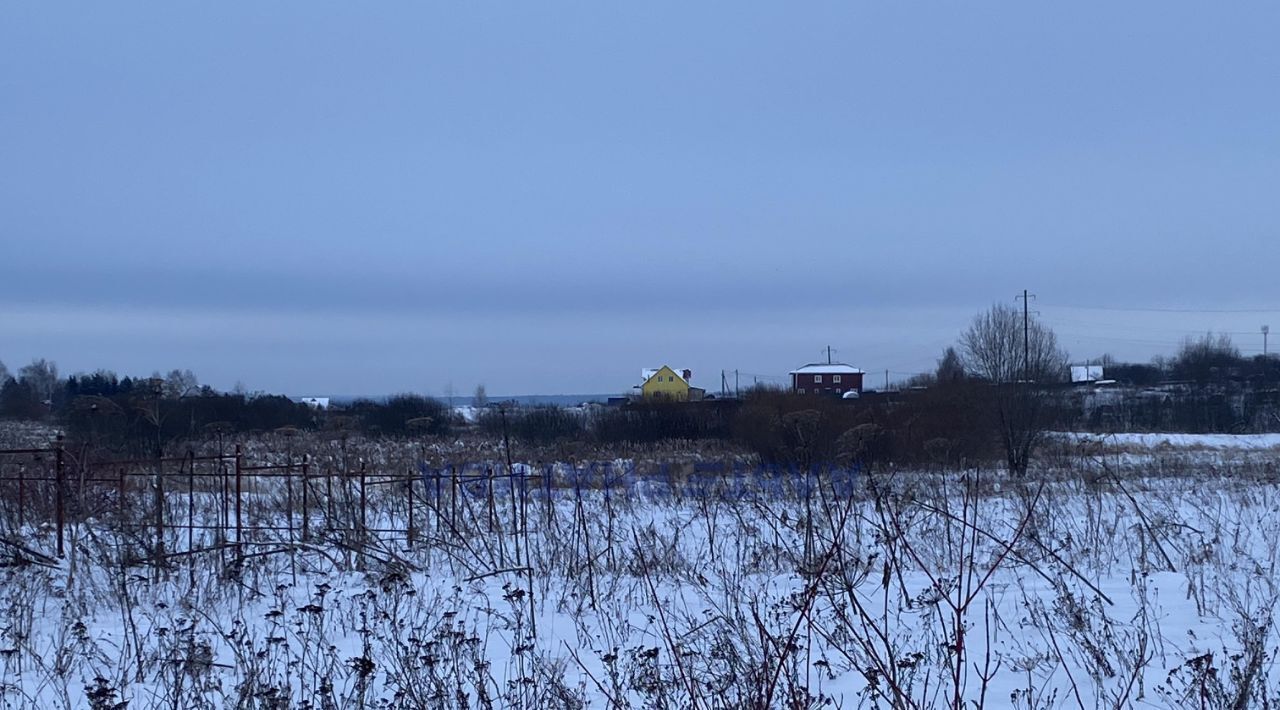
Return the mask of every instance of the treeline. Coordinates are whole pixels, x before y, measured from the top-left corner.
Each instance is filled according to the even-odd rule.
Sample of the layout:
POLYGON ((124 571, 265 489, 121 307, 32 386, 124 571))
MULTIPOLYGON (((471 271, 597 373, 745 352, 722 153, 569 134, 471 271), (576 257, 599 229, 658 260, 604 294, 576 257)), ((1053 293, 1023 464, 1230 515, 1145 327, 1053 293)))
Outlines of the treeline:
MULTIPOLYGON (((730 441, 756 454, 765 463, 817 466, 848 463, 909 465, 999 461, 1020 475, 1051 430, 1236 432, 1280 429, 1280 358, 1242 356, 1226 335, 1187 340, 1176 356, 1139 365, 1098 358, 1106 377, 1132 386, 1114 389, 1068 386, 1067 356, 1049 328, 1004 305, 978 315, 954 347, 945 349, 934 372, 914 378, 900 391, 844 400, 763 388, 749 390, 741 399, 683 403, 632 402, 624 406, 569 409, 550 407, 482 407, 476 425, 483 434, 538 446, 562 442, 643 444, 667 440, 730 441)), ((383 401, 364 400, 322 411, 279 395, 215 391, 184 369, 142 378, 121 377, 106 371, 61 377, 54 362, 36 360, 12 374, 0 362, 0 418, 42 420, 61 424, 76 441, 141 456, 163 451, 168 442, 218 433, 271 431, 284 428, 338 430, 377 436, 447 436, 466 424, 443 402, 415 395, 398 395, 383 401)))
POLYGON ((490 437, 505 437, 525 445, 543 445, 566 441, 591 442, 601 445, 653 443, 668 440, 731 442, 757 455, 764 464, 811 466, 888 462, 949 464, 994 459, 1000 452, 985 419, 976 414, 987 391, 974 381, 950 383, 905 397, 867 397, 858 401, 793 393, 763 386, 744 392, 742 398, 688 403, 633 402, 619 407, 596 407, 582 410, 542 407, 485 410, 478 420, 479 429, 490 437))
POLYGON ((1275 382, 1228 381, 1195 384, 1183 383, 1160 383, 1144 387, 1127 385, 1105 388, 1076 388, 1062 394, 1063 408, 1074 415, 1064 427, 1073 430, 1099 432, 1262 433, 1280 431, 1280 390, 1275 382))
POLYGON ((1103 366, 1105 379, 1120 386, 1113 388, 1082 388, 1063 394, 1063 409, 1072 415, 1066 426, 1073 429, 1099 432, 1118 431, 1152 431, 1202 433, 1256 433, 1280 430, 1280 359, 1272 355, 1243 356, 1227 334, 1211 334, 1185 340, 1175 357, 1156 357, 1149 363, 1121 363, 1105 356, 1094 361, 1103 366))
POLYGON ((1158 358, 1149 364, 1121 364, 1106 356, 1093 361, 1105 365, 1105 377, 1133 385, 1112 390, 1070 386, 1067 357, 1049 328, 1008 307, 997 305, 976 317, 955 346, 945 349, 935 371, 906 382, 899 391, 865 395, 859 400, 843 400, 762 388, 749 390, 741 400, 678 404, 636 403, 580 415, 552 408, 487 413, 480 420, 482 430, 535 444, 578 439, 600 443, 645 443, 668 439, 732 441, 757 455, 763 462, 807 466, 860 464, 947 465, 998 463, 1021 475, 1052 430, 1234 432, 1280 430, 1280 358, 1243 357, 1227 337, 1213 334, 1186 341, 1174 358, 1158 358))
MULTIPOLYGON (((1202 384, 1252 383, 1257 384, 1280 383, 1280 358, 1273 354, 1244 356, 1228 334, 1207 333, 1199 337, 1185 338, 1174 356, 1157 356, 1147 363, 1122 362, 1107 354, 1088 360, 1087 365, 1103 366, 1105 379, 1140 387, 1177 383, 1202 384)), ((905 388, 931 386, 937 383, 972 377, 974 373, 966 371, 965 364, 954 348, 948 348, 935 372, 917 374, 902 384, 905 388)), ((1064 371, 1047 381, 1066 380, 1069 373, 1064 371)))
POLYGON ((1138 386, 1149 386, 1171 382, 1183 382, 1201 384, 1241 382, 1264 383, 1280 383, 1280 358, 1270 355, 1244 356, 1233 343, 1229 335, 1209 333, 1201 337, 1184 341, 1177 355, 1171 358, 1156 357, 1150 364, 1118 363, 1104 356, 1098 360, 1104 367, 1105 376, 1110 379, 1138 386))
POLYGON ((669 440, 731 439, 733 417, 739 405, 735 400, 708 400, 700 402, 634 402, 618 407, 597 406, 584 409, 568 409, 552 406, 490 408, 483 411, 477 421, 480 431, 490 437, 512 439, 526 444, 543 445, 572 440, 602 444, 641 444, 669 440))
POLYGON ((345 407, 322 411, 284 396, 263 393, 221 392, 201 384, 190 370, 171 370, 167 375, 155 374, 149 377, 122 377, 108 371, 60 377, 56 364, 41 358, 12 373, 0 362, 0 418, 49 422, 62 425, 75 442, 134 456, 153 456, 175 440, 207 437, 221 433, 263 432, 284 429, 341 429, 369 435, 448 434, 457 424, 450 408, 436 400, 415 395, 397 395, 382 401, 358 400, 345 407))

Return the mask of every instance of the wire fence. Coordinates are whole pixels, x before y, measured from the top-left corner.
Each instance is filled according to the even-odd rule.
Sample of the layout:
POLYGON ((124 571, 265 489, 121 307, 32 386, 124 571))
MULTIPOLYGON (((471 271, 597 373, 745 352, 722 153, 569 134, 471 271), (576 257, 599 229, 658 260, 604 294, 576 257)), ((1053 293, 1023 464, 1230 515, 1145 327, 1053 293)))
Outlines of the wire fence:
POLYGON ((0 546, 21 553, 0 565, 37 559, 54 565, 72 546, 110 530, 123 564, 168 568, 184 557, 194 567, 197 556, 213 554, 227 567, 255 557, 304 548, 328 554, 350 554, 359 561, 376 549, 391 555, 395 546, 427 545, 481 552, 488 566, 499 569, 527 564, 529 531, 543 525, 558 527, 592 514, 594 504, 611 513, 614 506, 661 499, 706 503, 811 499, 824 493, 840 497, 855 495, 862 485, 857 469, 801 472, 790 468, 765 468, 729 461, 666 465, 639 471, 634 463, 614 461, 572 465, 501 462, 431 465, 421 459, 381 465, 316 466, 310 454, 284 453, 256 446, 251 457, 239 443, 231 451, 138 459, 95 460, 67 447, 61 436, 44 448, 0 449, 0 546))
POLYGON ((161 565, 179 557, 216 552, 247 558, 263 545, 304 545, 320 541, 346 543, 377 537, 383 543, 394 539, 412 547, 425 530, 462 533, 477 514, 476 501, 484 502, 479 514, 487 518, 492 532, 519 534, 518 526, 528 519, 519 506, 527 507, 531 484, 540 474, 524 466, 434 469, 419 465, 419 471, 397 472, 374 470, 362 463, 350 471, 316 470, 309 455, 288 456, 282 464, 248 458, 240 445, 226 454, 197 455, 191 450, 180 456, 94 461, 77 459, 59 436, 49 447, 0 450, 0 530, 9 545, 64 557, 78 526, 118 530, 134 543, 128 554, 133 563, 161 565))

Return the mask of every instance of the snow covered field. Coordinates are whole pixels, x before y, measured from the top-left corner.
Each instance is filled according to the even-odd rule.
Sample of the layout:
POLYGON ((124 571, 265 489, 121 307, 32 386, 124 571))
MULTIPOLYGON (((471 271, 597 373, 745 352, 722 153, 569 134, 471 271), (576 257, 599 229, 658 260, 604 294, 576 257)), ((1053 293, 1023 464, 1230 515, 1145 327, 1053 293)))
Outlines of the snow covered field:
POLYGON ((1078 442, 1089 442, 1115 448, 1158 449, 1197 449, 1253 451, 1257 450, 1280 449, 1280 433, 1254 434, 1191 434, 1169 433, 1125 433, 1103 434, 1070 433, 1061 435, 1078 442))
MULTIPOLYGON (((1012 483, 991 472, 891 473, 619 482, 617 478, 559 478, 550 493, 499 486, 468 494, 427 516, 416 540, 322 532, 306 544, 290 542, 177 558, 164 571, 120 564, 146 543, 140 535, 89 521, 74 528, 66 559, 0 570, 0 707, 189 708, 205 707, 786 708, 833 707, 1259 707, 1280 703, 1279 637, 1274 622, 1280 537, 1280 488, 1267 471, 1270 453, 1254 452, 1250 466, 1212 474, 1192 464, 1178 475, 1110 467, 1104 459, 1012 483)), ((282 519, 281 492, 266 484, 257 487, 256 511, 282 519)), ((389 496, 373 500, 373 526, 402 514, 389 496)), ((49 529, 36 526, 14 541, 47 552, 49 529)))

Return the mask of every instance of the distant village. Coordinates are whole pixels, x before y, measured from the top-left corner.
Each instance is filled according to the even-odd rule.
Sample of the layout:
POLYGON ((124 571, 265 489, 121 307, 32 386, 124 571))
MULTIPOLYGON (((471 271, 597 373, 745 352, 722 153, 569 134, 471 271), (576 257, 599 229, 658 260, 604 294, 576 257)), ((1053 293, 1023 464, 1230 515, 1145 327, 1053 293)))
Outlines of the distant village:
MULTIPOLYGON (((737 384, 729 382, 724 371, 720 375, 720 388, 714 391, 694 384, 692 369, 664 365, 644 368, 640 371, 639 383, 632 386, 625 394, 609 397, 606 404, 619 405, 635 402, 696 402, 736 398, 739 394, 737 384)), ((783 389, 793 394, 849 400, 860 399, 864 392, 865 371, 847 363, 828 361, 819 363, 809 363, 787 372, 787 384, 783 389)), ((1104 378, 1102 365, 1072 365, 1070 369, 1070 383, 1077 384, 1109 385, 1115 382, 1104 378)), ((295 397, 298 402, 317 409, 329 409, 331 402, 330 397, 295 397)), ((920 389, 909 385, 901 385, 905 389, 920 389)), ((499 402, 489 401, 490 406, 498 406, 499 402)))
MULTIPOLYGON (((846 363, 828 361, 824 363, 810 363, 789 372, 790 390, 797 394, 823 395, 849 399, 859 398, 863 389, 864 371, 846 363)), ((641 383, 634 386, 630 396, 610 399, 612 404, 631 400, 681 402, 693 402, 716 398, 716 394, 707 392, 706 388, 692 386, 692 371, 687 368, 677 368, 667 365, 653 368, 644 368, 641 372, 641 383)), ((730 394, 722 373, 720 396, 730 394)))

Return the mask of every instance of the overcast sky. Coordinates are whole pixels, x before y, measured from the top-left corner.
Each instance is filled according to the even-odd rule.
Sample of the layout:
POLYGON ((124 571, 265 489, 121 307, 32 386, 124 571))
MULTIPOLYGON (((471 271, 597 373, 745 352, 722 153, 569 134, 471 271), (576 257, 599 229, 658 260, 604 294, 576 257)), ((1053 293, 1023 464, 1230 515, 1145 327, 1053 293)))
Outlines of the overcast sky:
POLYGON ((39 355, 57 360, 64 372, 105 368, 133 374, 189 367, 206 383, 299 394, 469 391, 481 382, 493 393, 607 393, 635 385, 642 366, 692 367, 696 384, 718 390, 721 370, 775 378, 835 347, 838 359, 893 378, 930 367, 976 311, 1028 289, 1075 359, 1110 354, 1145 361, 1193 331, 1229 330, 1246 352, 1262 349, 1258 326, 1280 317, 1280 4, 1269 2, 694 2, 308 2, 0 3, 0 358, 12 369, 39 355))

